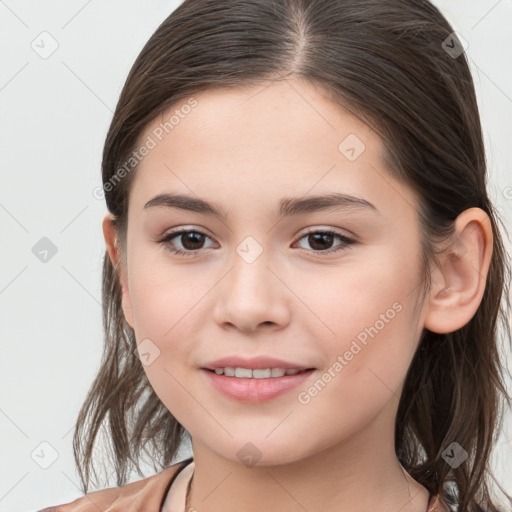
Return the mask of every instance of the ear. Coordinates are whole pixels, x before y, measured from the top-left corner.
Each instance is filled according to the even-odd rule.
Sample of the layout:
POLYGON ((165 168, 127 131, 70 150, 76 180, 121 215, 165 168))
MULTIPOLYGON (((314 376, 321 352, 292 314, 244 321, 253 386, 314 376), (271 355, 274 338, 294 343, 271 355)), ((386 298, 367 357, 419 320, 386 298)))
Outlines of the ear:
POLYGON ((113 222, 114 217, 109 211, 104 217, 102 225, 105 242, 110 259, 114 267, 116 268, 122 290, 122 306, 125 318, 130 327, 134 328, 133 315, 129 293, 127 270, 121 263, 120 256, 121 254, 113 222))
POLYGON ((423 326, 434 333, 448 333, 458 330, 469 322, 476 312, 481 302, 485 289, 487 276, 493 250, 493 237, 492 226, 488 215, 481 208, 469 208, 460 214, 455 221, 455 232, 451 243, 446 250, 439 256, 440 267, 433 276, 433 284, 428 301, 427 312, 423 326))

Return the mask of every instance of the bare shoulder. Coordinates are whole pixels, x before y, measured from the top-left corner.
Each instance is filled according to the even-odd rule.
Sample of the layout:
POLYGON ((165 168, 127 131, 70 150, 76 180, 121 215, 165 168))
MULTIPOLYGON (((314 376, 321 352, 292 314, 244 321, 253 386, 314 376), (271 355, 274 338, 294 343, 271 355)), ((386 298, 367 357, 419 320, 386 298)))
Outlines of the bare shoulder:
POLYGON ((158 473, 149 477, 118 487, 113 487, 91 492, 68 503, 45 508, 37 512, 98 512, 98 510, 107 510, 111 512, 140 512, 153 509, 147 507, 158 507, 172 478, 180 468, 185 466, 185 460, 172 465, 158 473))

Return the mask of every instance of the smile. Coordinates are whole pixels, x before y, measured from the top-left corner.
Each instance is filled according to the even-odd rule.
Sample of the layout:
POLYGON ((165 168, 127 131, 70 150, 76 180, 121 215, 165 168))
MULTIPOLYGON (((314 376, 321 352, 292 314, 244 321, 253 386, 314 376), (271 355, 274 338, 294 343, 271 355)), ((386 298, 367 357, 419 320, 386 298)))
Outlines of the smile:
POLYGON ((282 377, 285 375, 295 375, 301 372, 307 371, 308 370, 275 368, 259 369, 255 369, 236 367, 237 368, 229 367, 217 368, 213 371, 218 375, 224 375, 229 377, 244 378, 253 378, 258 379, 282 377))
POLYGON ((226 367, 213 369, 202 369, 201 374, 205 376, 209 384, 216 390, 226 396, 241 401, 254 403, 268 401, 296 387, 311 377, 315 369, 286 369, 278 368, 256 369, 226 367))

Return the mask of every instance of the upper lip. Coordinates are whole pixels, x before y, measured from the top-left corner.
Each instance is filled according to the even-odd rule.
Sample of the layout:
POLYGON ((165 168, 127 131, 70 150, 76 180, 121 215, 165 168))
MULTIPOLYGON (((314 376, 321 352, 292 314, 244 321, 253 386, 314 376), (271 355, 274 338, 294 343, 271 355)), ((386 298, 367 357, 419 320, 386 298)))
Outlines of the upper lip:
POLYGON ((301 370, 310 369, 311 367, 270 357, 262 356, 250 358, 245 358, 238 356, 228 356, 212 361, 206 363, 203 368, 211 370, 218 368, 232 367, 235 368, 260 369, 276 368, 289 369, 297 369, 301 370))

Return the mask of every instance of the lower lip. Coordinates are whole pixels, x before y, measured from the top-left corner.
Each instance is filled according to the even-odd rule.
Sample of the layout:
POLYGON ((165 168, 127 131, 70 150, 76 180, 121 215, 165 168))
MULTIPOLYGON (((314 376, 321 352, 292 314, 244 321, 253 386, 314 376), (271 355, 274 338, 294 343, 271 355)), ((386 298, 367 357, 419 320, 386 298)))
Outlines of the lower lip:
POLYGON ((201 369, 215 389, 228 397, 247 402, 262 402, 270 400, 294 388, 302 383, 311 376, 314 370, 309 370, 293 375, 286 375, 282 377, 265 378, 261 379, 228 377, 224 375, 219 375, 212 371, 201 369))

